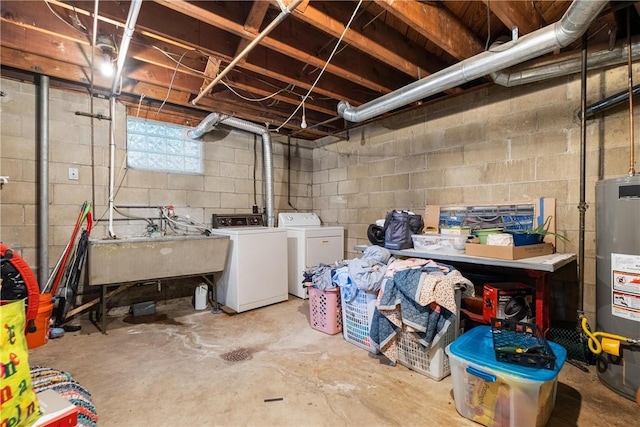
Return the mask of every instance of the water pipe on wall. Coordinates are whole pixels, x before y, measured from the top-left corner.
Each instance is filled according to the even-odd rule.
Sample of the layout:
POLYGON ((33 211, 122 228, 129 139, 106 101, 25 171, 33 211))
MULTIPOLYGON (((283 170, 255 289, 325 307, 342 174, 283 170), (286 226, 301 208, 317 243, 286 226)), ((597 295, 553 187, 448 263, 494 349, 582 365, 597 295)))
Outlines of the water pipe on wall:
POLYGON ((49 129, 49 77, 44 75, 39 75, 38 102, 38 185, 37 189, 38 231, 38 282, 42 289, 49 275, 48 267, 49 227, 49 129))
POLYGON ((123 70, 130 42, 133 36, 134 31, 139 12, 142 5, 142 0, 133 0, 131 3, 127 20, 125 24, 123 38, 118 53, 115 75, 112 84, 111 93, 114 94, 119 85, 123 70))

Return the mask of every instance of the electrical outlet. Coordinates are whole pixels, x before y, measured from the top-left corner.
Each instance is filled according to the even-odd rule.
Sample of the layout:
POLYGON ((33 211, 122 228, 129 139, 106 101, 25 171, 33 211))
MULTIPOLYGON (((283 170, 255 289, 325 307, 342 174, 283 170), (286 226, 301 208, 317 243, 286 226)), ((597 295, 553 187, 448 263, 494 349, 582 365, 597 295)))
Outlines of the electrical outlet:
POLYGON ((68 179, 71 180, 79 180, 79 169, 77 168, 69 168, 68 173, 68 179))

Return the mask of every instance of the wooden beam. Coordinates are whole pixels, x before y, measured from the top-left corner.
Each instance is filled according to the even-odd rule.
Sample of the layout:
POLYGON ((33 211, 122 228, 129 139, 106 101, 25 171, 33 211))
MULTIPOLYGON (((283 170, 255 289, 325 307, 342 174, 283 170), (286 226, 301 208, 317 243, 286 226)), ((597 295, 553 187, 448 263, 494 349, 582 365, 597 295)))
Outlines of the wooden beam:
POLYGON ((532 1, 498 1, 482 0, 489 8, 491 13, 495 14, 505 25, 510 30, 514 27, 518 27, 518 31, 520 35, 528 34, 546 25, 543 18, 535 7, 532 1))
MULTIPOLYGON (((0 50, 3 65, 16 68, 28 70, 32 72, 79 83, 85 86, 89 85, 88 73, 86 69, 77 65, 61 63, 52 59, 26 53, 3 46, 0 50), (25 64, 32 64, 29 69, 25 64)), ((240 116, 258 123, 269 122, 278 127, 290 113, 279 108, 253 107, 249 108, 223 96, 216 97, 204 97, 202 105, 208 111, 216 111, 226 114, 240 116)), ((191 93, 173 88, 169 91, 164 87, 141 80, 133 80, 129 79, 123 83, 121 94, 137 97, 144 95, 147 100, 154 100, 186 107, 190 107, 191 93)), ((98 88, 111 88, 111 80, 100 76, 93 84, 98 88)), ((299 130, 299 123, 294 122, 284 128, 299 130)))
MULTIPOLYGON (((375 40, 366 37, 354 30, 352 26, 345 34, 343 42, 367 54, 384 62, 390 66, 416 79, 421 76, 423 77, 429 74, 427 70, 408 60, 395 49, 391 49, 375 40)), ((307 8, 303 12, 296 10, 293 13, 296 18, 317 28, 338 39, 344 30, 346 23, 336 19, 331 15, 321 10, 311 2, 307 8)), ((401 46, 401 42, 395 43, 388 40, 391 45, 401 46)), ((386 34, 389 38, 393 39, 393 35, 386 34)), ((326 8, 329 6, 324 4, 322 6, 326 8)))
MULTIPOLYGON (((45 57, 62 59, 67 62, 87 68, 93 59, 101 62, 102 58, 98 55, 91 59, 91 48, 81 40, 74 39, 75 31, 65 26, 60 30, 70 33, 52 36, 42 25, 26 26, 12 20, 4 20, 5 24, 0 27, 3 45, 45 57)), ((157 84, 163 84, 168 87, 175 69, 178 68, 175 79, 178 84, 186 78, 183 74, 202 78, 202 73, 197 70, 204 66, 202 53, 193 49, 193 53, 184 52, 180 55, 170 51, 176 49, 174 45, 152 39, 135 33, 134 42, 130 45, 129 54, 133 59, 166 68, 172 73, 161 72, 156 69, 140 64, 138 71, 134 70, 130 78, 146 81, 152 80, 157 84), (178 67, 177 62, 184 66, 178 67), (154 49, 148 48, 153 45, 154 49)), ((270 74, 259 67, 251 66, 263 75, 255 75, 254 80, 243 78, 243 90, 254 93, 258 97, 264 97, 278 91, 277 86, 267 93, 261 81, 270 74)), ((278 100, 297 106, 300 100, 296 97, 276 96, 278 100)), ((327 106, 316 107, 312 98, 307 104, 307 108, 327 114, 327 106)), ((29 18, 34 22, 41 22, 45 19, 29 8, 29 18)), ((304 87, 299 80, 284 77, 285 82, 289 80, 291 86, 297 86, 301 91, 304 87)), ((276 73, 274 82, 282 88, 286 87, 281 74, 276 73)), ((188 83, 194 93, 198 93, 199 86, 188 83)), ((282 68, 284 73, 285 64, 278 64, 273 68, 282 68)), ((32 65, 24 63, 25 68, 32 65)), ((233 73, 240 76, 241 72, 233 73)), ((362 103, 361 99, 355 102, 362 103)), ((127 67, 126 71, 133 68, 127 67)), ((77 80, 73 77, 69 80, 77 80)), ((325 100, 320 104, 326 104, 325 100)))
POLYGON ((200 89, 201 93, 217 75, 220 69, 221 59, 216 57, 208 56, 206 66, 204 72, 205 76, 203 80, 200 89))
MULTIPOLYGON (((31 54, 20 50, 2 46, 0 49, 2 60, 2 65, 12 67, 31 72, 62 79, 86 85, 90 85, 90 71, 83 67, 76 65, 62 62, 46 57, 31 54)), ((94 80, 94 86, 103 89, 110 88, 112 80, 95 73, 94 80)))
MULTIPOLYGON (((301 96, 295 94, 288 90, 277 93, 274 85, 261 84, 250 76, 245 73, 229 73, 227 84, 240 92, 246 96, 250 94, 256 95, 260 97, 265 97, 270 96, 271 99, 278 102, 282 102, 297 106, 301 100, 301 96)), ((336 115, 336 102, 331 100, 317 99, 310 97, 305 103, 306 109, 315 111, 329 115, 336 115)))
MULTIPOLYGON (((204 54, 219 57, 226 61, 231 61, 234 51, 227 50, 231 42, 228 34, 218 27, 207 25, 203 26, 195 24, 194 20, 198 21, 197 17, 193 18, 185 15, 167 13, 166 8, 149 2, 144 2, 144 13, 140 13, 135 30, 164 43, 172 43, 176 45, 185 46, 189 49, 195 49, 204 54), (204 43, 212 40, 221 41, 213 45, 204 43)), ((289 66, 291 60, 287 56, 276 51, 258 45, 244 63, 238 65, 241 68, 281 81, 286 84, 291 84, 308 91, 314 79, 294 75, 297 68, 289 66)), ((330 74, 326 73, 323 79, 315 86, 314 93, 318 96, 346 100, 353 105, 359 105, 376 96, 381 92, 371 89, 371 96, 364 95, 366 86, 360 85, 349 79, 345 80, 330 74)), ((106 15, 106 19, 116 19, 120 11, 112 2, 101 2, 101 17, 106 15)), ((300 68, 306 63, 301 61, 300 68)))
MULTIPOLYGON (((189 69, 195 66, 201 66, 200 60, 184 56, 179 62, 192 66, 188 68, 180 67, 174 78, 173 74, 177 64, 155 49, 142 48, 137 44, 133 44, 129 47, 134 59, 138 61, 128 65, 124 71, 128 71, 127 78, 154 83, 168 88, 173 78, 173 86, 194 92, 198 91, 198 82, 201 82, 202 74, 189 69)), ((0 33, 4 46, 20 51, 53 60, 51 52, 51 45, 58 49, 63 45, 65 61, 69 64, 89 68, 91 61, 90 47, 76 43, 68 42, 64 39, 21 27, 12 23, 6 23, 0 27, 0 33)), ((273 94, 277 92, 277 81, 270 87, 261 82, 264 78, 256 76, 251 79, 247 71, 230 73, 227 83, 243 92, 245 96, 265 97, 271 95, 274 100, 294 106, 298 105, 301 97, 288 93, 273 94)), ((329 115, 335 114, 335 104, 324 100, 315 100, 311 98, 306 102, 307 109, 317 111, 329 115)), ((34 64, 25 61, 21 64, 13 63, 16 68, 30 69, 34 64)), ((95 72, 94 79, 102 79, 102 74, 95 72)), ((102 57, 96 56, 95 61, 101 61, 102 57)), ((49 69, 53 63, 48 61, 49 69)), ((91 81, 89 75, 86 82, 91 81)))
POLYGON ((158 106, 151 102, 145 99, 141 102, 132 98, 122 97, 117 100, 126 107, 127 115, 144 119, 155 120, 185 126, 194 127, 203 120, 209 113, 202 111, 190 110, 172 105, 165 105, 162 110, 158 111, 158 106))
MULTIPOLYGON (((164 66, 175 68, 176 63, 165 58, 161 59, 159 50, 148 48, 153 45, 164 48, 196 50, 202 54, 218 57, 225 61, 230 61, 234 52, 222 50, 229 46, 228 34, 217 28, 209 26, 200 27, 193 24, 192 19, 182 15, 174 15, 168 16, 164 7, 156 6, 150 2, 145 2, 144 7, 145 14, 139 16, 134 38, 137 43, 132 43, 129 50, 131 56, 137 59, 164 66), (203 40, 221 40, 225 42, 216 44, 216 50, 201 44, 203 40), (199 31, 188 31, 195 27, 199 31)), ((22 25, 22 21, 38 23, 30 29, 48 34, 55 34, 59 37, 67 38, 71 41, 88 45, 88 41, 79 39, 84 35, 55 19, 51 19, 50 12, 42 2, 3 2, 3 22, 22 25), (49 25, 56 22, 61 24, 55 28, 61 33, 49 30, 49 25), (23 17, 17 23, 17 17, 23 17)), ((314 79, 294 75, 295 70, 289 65, 290 59, 276 52, 272 52, 259 45, 248 60, 239 67, 283 82, 283 86, 294 85, 300 89, 309 90, 314 79)), ((346 98, 342 93, 346 91, 347 101, 354 105, 360 105, 368 100, 362 88, 352 82, 327 74, 313 91, 317 96, 338 99, 346 98)), ((102 2, 99 22, 122 27, 126 18, 126 12, 112 2, 102 2)), ((195 60, 186 55, 181 62, 193 67, 203 68, 204 64, 188 63, 195 60)), ((68 5, 61 2, 61 7, 66 7, 84 16, 88 16, 92 13, 78 8, 73 9, 68 5)), ((177 71, 188 73, 188 70, 181 68, 177 71)), ((379 92, 372 91, 373 96, 379 92)), ((3 37, 2 44, 6 44, 3 37)))
POLYGON ((375 2, 388 12, 392 14, 426 38, 437 45, 458 60, 463 60, 483 51, 484 47, 472 31, 455 16, 439 5, 414 1, 379 0, 375 2))
MULTIPOLYGON (((244 26, 245 31, 256 36, 259 34, 260 28, 270 4, 264 1, 253 1, 252 7, 246 20, 244 26)), ((249 45, 250 41, 248 38, 242 38, 237 46, 235 57, 240 53, 249 45)))
MULTIPOLYGON (((153 0, 158 4, 192 18, 224 30, 243 38, 253 39, 254 35, 245 29, 243 25, 191 3, 181 0, 153 0)), ((326 61, 316 56, 315 52, 306 51, 293 47, 288 43, 284 43, 271 36, 264 37, 260 44, 270 50, 318 68, 324 67, 326 61)), ((396 88, 382 83, 369 76, 370 72, 355 73, 349 68, 339 67, 332 63, 327 66, 327 72, 380 93, 386 93, 396 88)), ((307 10, 312 9, 308 6, 307 10)))

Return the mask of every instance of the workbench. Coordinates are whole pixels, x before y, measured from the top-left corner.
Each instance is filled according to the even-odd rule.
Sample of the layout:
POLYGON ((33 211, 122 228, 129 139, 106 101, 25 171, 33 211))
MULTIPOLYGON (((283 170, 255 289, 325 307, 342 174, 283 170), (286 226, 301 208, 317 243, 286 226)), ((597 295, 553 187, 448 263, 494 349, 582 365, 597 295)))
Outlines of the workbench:
MULTIPOLYGON (((402 257, 429 259, 442 262, 471 264, 485 266, 503 267, 513 269, 523 270, 535 283, 535 309, 536 323, 541 330, 547 332, 550 326, 551 274, 576 260, 576 254, 570 253, 559 253, 515 260, 510 260, 473 256, 462 253, 441 252, 437 251, 429 252, 420 251, 413 249, 406 249, 402 250, 388 250, 392 255, 402 257)), ((364 252, 368 245, 357 245, 354 249, 359 252, 364 252)))

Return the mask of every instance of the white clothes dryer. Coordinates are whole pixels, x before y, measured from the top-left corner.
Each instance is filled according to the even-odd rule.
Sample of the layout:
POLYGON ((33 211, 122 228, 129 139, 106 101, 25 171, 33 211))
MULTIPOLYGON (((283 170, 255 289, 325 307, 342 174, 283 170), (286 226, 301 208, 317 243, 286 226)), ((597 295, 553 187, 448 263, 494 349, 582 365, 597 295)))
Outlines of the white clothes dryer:
POLYGON ((339 226, 323 226, 317 214, 313 213, 285 212, 278 214, 278 228, 285 229, 287 233, 288 273, 288 290, 290 294, 304 299, 308 298, 307 291, 303 285, 304 272, 310 268, 322 264, 332 265, 337 261, 344 260, 344 228, 339 226))

